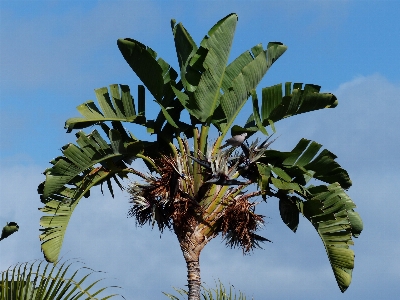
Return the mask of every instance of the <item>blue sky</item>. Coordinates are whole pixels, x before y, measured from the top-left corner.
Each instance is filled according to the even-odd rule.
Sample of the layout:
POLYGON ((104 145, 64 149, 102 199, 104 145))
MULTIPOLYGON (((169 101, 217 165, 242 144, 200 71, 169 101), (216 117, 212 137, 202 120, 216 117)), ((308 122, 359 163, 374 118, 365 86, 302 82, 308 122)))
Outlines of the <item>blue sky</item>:
MULTIPOLYGON (((116 44, 118 38, 131 37, 151 47, 176 69, 178 65, 170 27, 171 18, 183 23, 198 44, 216 21, 235 11, 239 17, 231 59, 260 42, 281 41, 289 48, 266 75, 259 88, 287 81, 320 84, 323 91, 333 92, 340 99, 337 108, 294 117, 275 124, 281 137, 273 144, 280 151, 291 150, 301 136, 319 142, 338 156, 338 162, 349 172, 354 185, 348 191, 364 221, 364 231, 355 242, 355 268, 351 287, 342 295, 338 289, 321 241, 307 220, 301 219, 298 232, 294 234, 281 222, 275 200, 260 208, 260 212, 268 216, 263 235, 274 242, 248 256, 243 256, 240 249, 227 249, 218 237, 207 245, 201 256, 202 280, 211 285, 219 279, 226 284, 230 283, 253 299, 395 299, 400 293, 400 235, 398 195, 400 156, 399 118, 400 104, 400 40, 399 1, 10 1, 0 0, 0 222, 17 221, 21 231, 0 243, 0 271, 14 263, 42 257, 38 238, 40 214, 37 209, 41 204, 36 192, 37 185, 45 179, 42 173, 51 159, 59 155, 61 146, 76 139, 74 135, 65 133, 63 126, 66 119, 77 115, 76 106, 94 97, 93 89, 115 83, 129 84, 133 90, 139 82, 120 54, 116 44)), ((62 251, 66 258, 79 257, 89 266, 106 272, 111 284, 119 284, 126 299, 163 299, 161 291, 173 292, 172 286, 183 287, 186 283, 185 263, 176 238, 168 232, 161 237, 157 230, 136 227, 133 219, 126 218, 129 203, 128 194, 120 192, 114 199, 97 191, 90 198, 82 200, 70 222, 62 251)), ((138 132, 145 139, 145 133, 138 132)))

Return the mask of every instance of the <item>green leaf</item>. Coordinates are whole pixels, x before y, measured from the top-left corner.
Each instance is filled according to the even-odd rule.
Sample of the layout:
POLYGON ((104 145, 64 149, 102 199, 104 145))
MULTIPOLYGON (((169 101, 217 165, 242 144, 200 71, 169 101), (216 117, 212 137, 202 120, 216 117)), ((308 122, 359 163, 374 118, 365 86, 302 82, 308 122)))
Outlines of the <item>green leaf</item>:
POLYGON ((8 237, 19 230, 19 225, 15 222, 8 222, 7 221, 6 226, 3 227, 2 232, 0 237, 0 241, 8 237))
POLYGON ((332 153, 325 149, 318 153, 322 146, 315 142, 305 139, 301 139, 299 142, 291 152, 282 162, 281 166, 292 178, 296 177, 295 181, 302 185, 309 181, 312 177, 328 183, 338 182, 345 189, 349 188, 352 184, 348 174, 338 163, 333 160, 337 157, 332 153))
POLYGON ((315 172, 313 177, 321 180, 325 182, 330 183, 339 182, 343 188, 347 189, 353 184, 348 174, 338 163, 333 160, 337 158, 337 156, 325 149, 312 161, 303 167, 307 169, 307 170, 311 170, 315 172))
POLYGON ((185 88, 188 90, 194 91, 195 87, 191 86, 191 85, 187 79, 187 73, 191 71, 188 65, 191 59, 196 53, 198 49, 197 45, 195 43, 190 35, 181 23, 175 25, 174 19, 171 23, 174 37, 176 50, 179 64, 181 73, 181 79, 185 88))
POLYGON ((298 159, 295 164, 296 166, 300 166, 302 167, 311 161, 318 152, 322 146, 322 145, 312 141, 308 146, 307 148, 298 159))
POLYGON ((123 141, 121 132, 115 129, 110 129, 109 132, 110 145, 105 141, 95 129, 91 134, 86 135, 82 132, 77 133, 77 145, 69 144, 62 148, 64 156, 59 157, 52 161, 53 166, 45 171, 46 179, 38 188, 38 193, 41 194, 41 199, 45 206, 39 210, 47 214, 40 219, 40 224, 43 228, 40 237, 42 244, 42 249, 47 260, 53 262, 57 260, 60 252, 62 243, 70 217, 81 198, 89 196, 89 191, 93 186, 101 184, 104 182, 110 183, 110 179, 115 179, 118 185, 118 180, 116 176, 123 178, 130 172, 123 161, 135 156, 142 151, 143 147, 140 142, 129 139, 123 141), (97 164, 102 166, 96 167, 97 164))
POLYGON ((168 108, 166 108, 160 103, 155 100, 154 100, 160 107, 166 119, 170 125, 176 128, 180 128, 179 127, 175 122, 174 120, 168 112, 168 108))
MULTIPOLYGON (((37 299, 58 299, 69 300, 78 299, 83 296, 89 299, 95 299, 95 296, 109 288, 105 287, 98 289, 95 286, 100 280, 95 281, 87 286, 87 279, 97 271, 85 272, 81 269, 90 269, 86 267, 81 267, 77 269, 71 274, 67 276, 67 271, 72 271, 76 267, 72 267, 73 263, 65 263, 58 262, 54 264, 46 263, 42 261, 35 261, 32 263, 22 263, 9 268, 1 273, 0 290, 0 299, 16 299, 20 300, 37 299), (82 272, 84 272, 85 276, 76 278, 77 276, 81 276, 82 272)), ((108 299, 117 295, 113 294, 104 297, 101 299, 108 299)))
POLYGON ((337 99, 333 94, 327 93, 319 93, 320 87, 316 85, 306 84, 302 90, 302 83, 294 83, 292 89, 289 83, 285 83, 285 96, 282 96, 282 84, 275 85, 270 87, 263 88, 262 93, 262 104, 261 115, 265 126, 268 124, 269 120, 276 122, 287 117, 311 111, 327 108, 332 108, 336 107, 338 103, 337 99))
POLYGON ((363 229, 363 224, 362 220, 360 216, 357 212, 351 210, 346 212, 349 219, 349 221, 351 225, 351 229, 352 235, 357 238, 362 231, 363 229))
POLYGON ((288 182, 291 182, 292 178, 282 169, 278 167, 273 167, 271 168, 274 173, 278 176, 284 180, 288 182))
POLYGON ((274 123, 272 120, 268 119, 269 124, 273 132, 276 133, 276 131, 274 123))
POLYGON ((44 186, 42 199, 46 199, 48 197, 85 170, 102 161, 120 156, 122 155, 118 153, 114 153, 113 149, 112 149, 95 129, 91 134, 86 135, 82 132, 77 133, 77 142, 80 147, 73 144, 69 144, 63 147, 63 157, 59 157, 51 162, 54 166, 45 171, 46 179, 44 186))
POLYGON ((111 121, 116 121, 133 122, 143 124, 144 122, 144 112, 142 107, 139 107, 139 112, 140 116, 135 114, 136 112, 132 96, 131 96, 129 87, 125 85, 114 85, 110 85, 111 97, 106 87, 95 90, 96 96, 100 106, 101 110, 96 106, 94 102, 90 100, 78 106, 77 109, 83 117, 70 118, 65 122, 65 127, 69 133, 74 129, 79 129, 88 127, 100 122, 111 121))
POLYGON ((262 120, 268 120, 271 113, 274 109, 276 107, 281 103, 282 99, 282 84, 278 84, 270 87, 266 87, 262 89, 262 103, 261 114, 262 120))
POLYGON ((269 190, 268 184, 269 186, 269 180, 271 176, 271 169, 270 167, 266 165, 261 163, 257 163, 257 167, 260 177, 259 175, 259 180, 258 184, 260 188, 261 191, 264 192, 263 196, 264 194, 265 196, 265 191, 269 190))
POLYGON ((311 141, 303 138, 302 138, 291 152, 291 155, 284 160, 283 163, 283 164, 288 165, 295 165, 296 163, 296 162, 300 156, 308 146, 310 142, 311 141))
POLYGON ((195 66, 201 63, 201 66, 204 70, 201 75, 197 86, 193 94, 193 98, 195 105, 192 105, 191 113, 202 122, 205 122, 213 113, 219 103, 220 93, 222 83, 232 43, 237 21, 237 14, 231 14, 221 20, 210 30, 208 34, 201 43, 201 47, 197 52, 197 56, 195 55, 191 60, 191 66, 195 66))
POLYGON ((281 190, 290 191, 298 191, 299 193, 303 193, 301 188, 299 184, 294 182, 289 182, 285 181, 275 178, 271 177, 271 180, 274 186, 279 189, 281 190))
MULTIPOLYGON (((181 82, 175 83, 178 75, 174 69, 166 62, 161 58, 157 58, 157 52, 135 40, 126 38, 128 39, 118 39, 118 46, 125 59, 132 69, 154 97, 157 103, 169 109, 168 115, 162 109, 158 114, 156 120, 146 123, 142 122, 141 124, 148 126, 147 130, 152 133, 161 134, 163 140, 172 138, 167 136, 165 131, 162 133, 162 128, 166 120, 171 125, 172 123, 179 124, 180 114, 184 107, 179 102, 174 100, 175 96, 172 87, 180 91, 183 87, 181 82), (168 120, 165 117, 168 116, 168 120)), ((139 114, 141 114, 141 107, 144 106, 144 101, 141 100, 145 94, 139 90, 139 114)), ((181 46, 185 48, 186 44, 181 46)))
MULTIPOLYGON (((265 51, 260 44, 255 46, 251 50, 243 53, 227 66, 228 58, 237 21, 237 17, 234 13, 221 20, 211 29, 198 48, 184 27, 180 24, 176 25, 173 20, 172 25, 178 57, 181 69, 181 77, 186 91, 180 91, 172 86, 175 95, 192 116, 201 122, 212 123, 225 135, 231 126, 234 120, 256 86, 269 68, 285 51, 287 47, 280 43, 269 43, 265 51)), ((267 133, 263 127, 259 126, 260 130, 267 133)))
MULTIPOLYGON (((241 73, 244 67, 254 60, 254 58, 251 52, 247 50, 239 56, 227 66, 225 72, 222 83, 221 88, 222 89, 225 94, 233 84, 234 79, 241 73)), ((260 46, 263 51, 261 44, 260 44, 256 46, 260 46)))
POLYGON ((299 211, 296 205, 296 201, 291 200, 297 198, 295 197, 289 197, 288 195, 284 194, 280 196, 279 197, 279 209, 281 218, 284 223, 294 232, 297 230, 299 222, 299 211))
POLYGON ((354 212, 355 205, 337 182, 328 186, 320 186, 309 188, 308 190, 310 194, 307 201, 298 203, 299 210, 313 225, 322 239, 339 288, 343 292, 347 289, 351 282, 352 272, 354 265, 354 252, 348 247, 354 244, 351 238, 352 235, 358 236, 362 229, 362 221, 358 214, 354 212))
MULTIPOLYGON (((286 51, 287 47, 280 43, 269 43, 266 50, 263 50, 261 44, 252 48, 253 53, 246 55, 242 54, 239 58, 231 63, 226 70, 231 72, 230 73, 223 82, 225 86, 223 86, 224 92, 220 100, 221 105, 226 117, 226 123, 223 127, 228 128, 232 126, 233 122, 243 107, 250 95, 253 94, 253 106, 256 124, 261 128, 263 127, 258 122, 258 102, 256 106, 254 101, 258 101, 256 97, 254 97, 255 89, 265 74, 274 62, 286 51), (232 79, 232 78, 235 74, 237 76, 232 79), (241 68, 240 72, 237 71, 241 68)), ((261 129, 264 134, 266 133, 266 129, 261 129)), ((226 134, 223 130, 222 135, 226 134)))
POLYGON ((129 65, 139 78, 144 84, 157 101, 161 101, 164 95, 164 84, 168 84, 177 78, 177 74, 175 70, 161 58, 157 59, 157 53, 149 47, 133 39, 127 38, 123 39, 118 39, 117 44, 123 56, 129 65))

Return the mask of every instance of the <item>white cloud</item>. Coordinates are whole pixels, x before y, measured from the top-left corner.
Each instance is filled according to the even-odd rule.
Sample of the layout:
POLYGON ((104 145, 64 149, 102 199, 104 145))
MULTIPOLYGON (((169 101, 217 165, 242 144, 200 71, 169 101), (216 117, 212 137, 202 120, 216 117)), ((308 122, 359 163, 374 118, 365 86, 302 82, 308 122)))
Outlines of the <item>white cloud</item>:
POLYGON ((399 99, 400 89, 399 83, 392 83, 380 74, 366 76, 360 76, 349 82, 343 84, 335 91, 329 91, 336 95, 340 103, 335 109, 326 109, 297 116, 280 122, 276 125, 283 137, 278 140, 297 141, 302 137, 317 141, 338 156, 338 161, 345 167, 350 167, 351 173, 373 166, 374 171, 384 168, 387 172, 394 172, 393 163, 399 162, 398 151, 400 144, 398 137, 399 119, 397 115, 400 110, 400 103, 399 99))

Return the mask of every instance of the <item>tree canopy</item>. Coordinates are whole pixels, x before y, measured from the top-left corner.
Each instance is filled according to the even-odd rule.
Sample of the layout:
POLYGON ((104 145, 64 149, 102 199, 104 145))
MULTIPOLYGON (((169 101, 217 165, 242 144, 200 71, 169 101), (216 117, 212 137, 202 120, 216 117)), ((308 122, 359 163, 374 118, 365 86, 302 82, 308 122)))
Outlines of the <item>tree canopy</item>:
POLYGON ((132 182, 129 189, 132 201, 130 213, 140 225, 148 224, 157 225, 161 232, 168 227, 176 233, 186 260, 200 252, 208 241, 221 233, 229 246, 239 246, 246 253, 268 239, 255 234, 264 217, 255 213, 255 202, 250 199, 260 195, 263 199, 274 197, 278 199, 282 220, 294 233, 298 226, 300 213, 309 220, 322 240, 340 290, 344 292, 350 284, 354 265, 353 238, 362 232, 363 225, 354 203, 345 192, 352 184, 348 173, 335 161, 336 156, 317 142, 302 138, 293 149, 285 152, 270 149, 267 141, 261 143, 256 139, 249 143, 253 135, 259 132, 268 137, 275 131, 275 123, 298 114, 337 106, 338 99, 331 93, 321 93, 319 85, 287 82, 263 88, 257 93, 257 86, 268 70, 288 48, 280 42, 269 42, 266 48, 259 44, 244 52, 228 64, 229 56, 238 19, 237 14, 230 14, 215 24, 198 46, 183 25, 172 20, 171 25, 179 66, 177 71, 148 46, 130 38, 118 39, 117 44, 125 60, 144 85, 138 85, 136 101, 127 85, 115 84, 95 90, 98 106, 92 99, 76 107, 82 117, 67 119, 65 127, 69 133, 76 129, 77 140, 62 147, 62 155, 51 161, 52 166, 45 170, 45 181, 39 185, 38 191, 44 206, 41 210, 45 215, 40 219, 42 248, 47 261, 57 261, 70 217, 82 198, 88 198, 92 187, 105 184, 114 197, 113 184, 123 188, 121 180, 127 179, 129 174, 137 175, 143 182, 132 182), (229 131, 233 137, 246 132, 246 140, 239 146, 221 150, 221 144, 229 131), (156 119, 149 119, 146 113, 146 88, 160 108, 156 119), (247 101, 251 101, 252 111, 246 121, 235 120, 247 101), (138 139, 135 135, 136 126, 143 126, 148 133, 156 136, 155 140, 138 139), (142 159, 149 170, 149 174, 129 167, 133 159, 142 159), (209 139, 210 127, 214 127, 220 134, 214 144, 209 139), (252 184, 258 188, 256 192, 246 193, 246 187, 252 184), (79 130, 92 126, 96 126, 89 134, 79 130), (182 111, 189 113, 189 121, 183 117, 182 111), (313 186, 311 179, 321 184, 313 186))

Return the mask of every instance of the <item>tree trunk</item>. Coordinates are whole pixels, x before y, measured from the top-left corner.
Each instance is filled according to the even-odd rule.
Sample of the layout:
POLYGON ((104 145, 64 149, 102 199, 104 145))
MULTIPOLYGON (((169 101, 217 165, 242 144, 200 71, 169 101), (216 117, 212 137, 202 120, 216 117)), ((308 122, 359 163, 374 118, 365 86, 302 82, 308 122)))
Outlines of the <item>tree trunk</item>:
POLYGON ((183 253, 187 265, 188 279, 188 300, 200 300, 201 277, 200 276, 200 266, 199 259, 201 251, 207 243, 208 239, 200 233, 195 231, 196 232, 187 232, 184 237, 178 237, 180 244, 181 249, 183 253))
POLYGON ((200 300, 201 279, 200 276, 200 268, 199 259, 195 260, 197 261, 186 261, 187 265, 188 277, 188 287, 189 291, 188 296, 188 300, 200 300))

